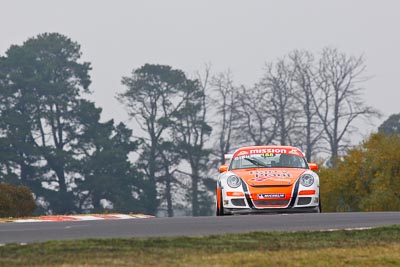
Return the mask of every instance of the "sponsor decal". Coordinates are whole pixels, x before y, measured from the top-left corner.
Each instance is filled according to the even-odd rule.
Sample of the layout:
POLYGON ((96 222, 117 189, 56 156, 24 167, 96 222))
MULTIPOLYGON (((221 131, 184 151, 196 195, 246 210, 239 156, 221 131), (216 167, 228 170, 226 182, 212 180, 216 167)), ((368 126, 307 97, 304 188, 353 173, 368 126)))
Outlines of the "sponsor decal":
POLYGON ((242 151, 238 153, 237 156, 240 156, 247 155, 250 153, 246 151, 242 151))
POLYGON ((272 148, 264 148, 260 149, 253 149, 249 151, 251 155, 252 154, 265 154, 269 153, 280 154, 287 154, 287 150, 286 149, 272 148))
POLYGON ((248 155, 242 155, 244 156, 239 156, 234 158, 234 160, 238 160, 246 158, 250 158, 252 156, 248 155))
POLYGON ((264 157, 273 157, 276 155, 273 153, 266 153, 261 155, 264 157))
POLYGON ((248 181, 255 182, 263 182, 267 180, 282 181, 286 182, 291 180, 291 174, 284 170, 259 170, 255 171, 248 172, 250 173, 248 174, 256 176, 248 181))
POLYGON ((294 149, 291 150, 287 153, 289 154, 300 155, 300 152, 298 150, 294 149))
POLYGON ((272 194, 258 194, 258 198, 261 199, 265 199, 280 198, 285 198, 286 196, 285 194, 281 193, 276 193, 272 194))
POLYGON ((285 170, 259 170, 255 171, 250 171, 249 174, 251 175, 255 175, 255 177, 266 177, 264 176, 273 177, 288 177, 290 178, 291 176, 289 172, 285 170))

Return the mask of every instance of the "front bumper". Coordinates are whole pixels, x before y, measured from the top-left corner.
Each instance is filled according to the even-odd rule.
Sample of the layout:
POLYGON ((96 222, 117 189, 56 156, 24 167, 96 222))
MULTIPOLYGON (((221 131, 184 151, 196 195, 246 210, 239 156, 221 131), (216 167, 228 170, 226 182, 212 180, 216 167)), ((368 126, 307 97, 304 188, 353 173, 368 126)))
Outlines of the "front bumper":
POLYGON ((241 197, 233 196, 233 197, 226 195, 224 191, 222 191, 222 200, 225 214, 238 214, 261 213, 311 213, 320 211, 319 202, 320 202, 319 195, 319 190, 313 190, 314 194, 312 195, 297 195, 297 187, 295 192, 290 199, 253 199, 250 194, 245 194, 241 197))
POLYGON ((295 183, 289 186, 266 186, 250 187, 242 180, 242 186, 237 188, 232 188, 227 185, 220 182, 217 187, 218 198, 221 202, 223 214, 239 214, 262 213, 315 213, 320 212, 319 183, 315 183, 312 187, 305 187, 300 184, 300 178, 295 183))
POLYGON ((224 208, 224 213, 227 214, 248 214, 269 213, 318 213, 319 211, 319 206, 314 206, 310 207, 303 207, 283 208, 265 208, 261 209, 247 208, 224 208))

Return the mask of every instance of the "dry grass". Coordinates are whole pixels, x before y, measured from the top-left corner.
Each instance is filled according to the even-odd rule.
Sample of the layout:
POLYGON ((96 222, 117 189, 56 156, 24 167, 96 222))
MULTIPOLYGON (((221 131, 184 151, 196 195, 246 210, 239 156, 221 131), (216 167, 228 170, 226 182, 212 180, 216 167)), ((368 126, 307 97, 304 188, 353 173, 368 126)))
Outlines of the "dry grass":
POLYGON ((0 266, 153 266, 299 266, 400 266, 400 226, 394 226, 358 231, 317 232, 264 232, 230 235, 195 237, 128 239, 94 239, 70 241, 53 241, 22 246, 15 244, 10 244, 0 248, 0 266))

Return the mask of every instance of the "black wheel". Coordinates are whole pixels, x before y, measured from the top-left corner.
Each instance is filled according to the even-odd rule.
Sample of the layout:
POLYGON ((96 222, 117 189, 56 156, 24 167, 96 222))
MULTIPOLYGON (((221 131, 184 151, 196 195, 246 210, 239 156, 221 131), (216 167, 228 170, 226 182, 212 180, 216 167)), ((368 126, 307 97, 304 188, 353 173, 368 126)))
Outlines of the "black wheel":
POLYGON ((218 208, 218 199, 217 202, 216 215, 219 216, 224 216, 225 214, 224 215, 224 210, 222 198, 222 191, 219 198, 219 200, 220 204, 218 208))
POLYGON ((322 213, 322 208, 320 194, 319 196, 319 200, 318 211, 317 209, 316 213, 322 213))
POLYGON ((318 205, 319 209, 319 213, 322 213, 322 208, 321 201, 319 201, 319 207, 318 205))

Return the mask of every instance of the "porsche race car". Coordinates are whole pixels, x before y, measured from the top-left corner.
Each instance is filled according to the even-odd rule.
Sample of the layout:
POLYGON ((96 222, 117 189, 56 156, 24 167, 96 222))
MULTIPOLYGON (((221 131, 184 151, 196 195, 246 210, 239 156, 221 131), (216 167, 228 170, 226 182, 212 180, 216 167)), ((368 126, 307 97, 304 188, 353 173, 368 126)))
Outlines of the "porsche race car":
POLYGON ((253 146, 239 148, 233 154, 225 155, 226 160, 230 160, 230 164, 220 166, 216 192, 216 197, 217 207, 216 212, 217 216, 221 216, 229 214, 245 214, 263 212, 283 213, 294 212, 310 212, 317 213, 321 212, 319 185, 319 177, 314 171, 318 170, 317 164, 307 162, 302 151, 295 147, 289 146, 253 146))

